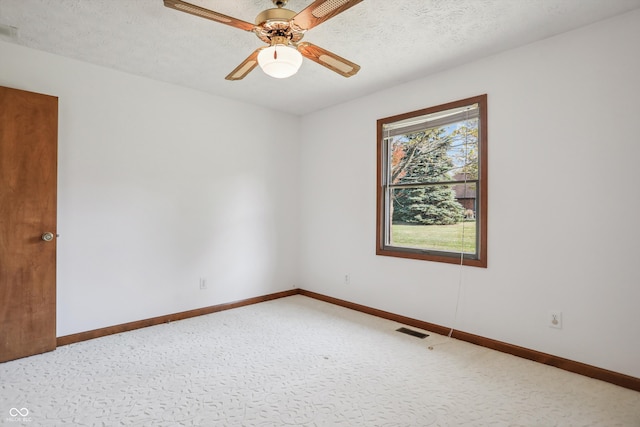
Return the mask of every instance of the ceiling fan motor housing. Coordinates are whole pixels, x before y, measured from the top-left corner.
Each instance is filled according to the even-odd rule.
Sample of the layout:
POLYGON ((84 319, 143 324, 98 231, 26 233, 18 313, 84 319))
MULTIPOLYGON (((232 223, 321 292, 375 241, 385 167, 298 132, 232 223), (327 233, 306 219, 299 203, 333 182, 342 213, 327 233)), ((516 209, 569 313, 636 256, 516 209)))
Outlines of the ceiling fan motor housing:
POLYGON ((255 20, 256 26, 255 33, 264 43, 273 44, 273 37, 283 37, 294 43, 300 41, 304 35, 304 31, 293 28, 290 22, 298 13, 281 7, 279 8, 273 8, 265 10, 258 15, 255 20))

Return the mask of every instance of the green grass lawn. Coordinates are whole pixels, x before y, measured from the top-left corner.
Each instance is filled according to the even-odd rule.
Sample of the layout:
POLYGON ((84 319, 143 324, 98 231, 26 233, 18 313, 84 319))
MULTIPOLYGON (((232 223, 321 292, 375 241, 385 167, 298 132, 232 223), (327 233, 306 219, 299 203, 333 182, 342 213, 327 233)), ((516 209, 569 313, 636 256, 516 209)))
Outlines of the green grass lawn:
POLYGON ((474 220, 467 222, 463 222, 452 225, 408 225, 392 224, 392 245, 397 246, 448 251, 459 252, 463 244, 463 251, 467 253, 475 253, 476 235, 475 231, 476 225, 474 220))

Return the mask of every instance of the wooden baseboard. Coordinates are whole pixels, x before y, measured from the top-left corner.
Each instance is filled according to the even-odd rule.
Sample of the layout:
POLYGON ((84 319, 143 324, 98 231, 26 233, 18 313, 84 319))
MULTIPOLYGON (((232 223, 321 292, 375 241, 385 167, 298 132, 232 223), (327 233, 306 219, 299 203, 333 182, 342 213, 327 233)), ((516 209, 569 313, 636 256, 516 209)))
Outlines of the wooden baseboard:
POLYGON ((208 314, 254 304, 289 296, 295 295, 299 293, 298 289, 289 290, 247 299, 176 313, 156 317, 127 323, 93 330, 59 337, 57 339, 57 345, 61 346, 105 336, 170 322, 208 314))
MULTIPOLYGON (((630 376, 552 355, 461 331, 453 330, 451 337, 464 341, 541 363, 552 366, 571 372, 607 382, 640 392, 640 378, 630 376)), ((446 327, 403 316, 313 292, 299 289, 298 293, 302 295, 393 321, 443 335, 449 335, 451 329, 446 327)))
MULTIPOLYGON (((375 316, 443 335, 447 335, 451 332, 450 328, 358 304, 302 289, 294 289, 219 305, 217 305, 132 322, 64 336, 57 337, 57 345, 61 346, 100 337, 160 324, 189 318, 254 304, 298 294, 375 316)), ((548 365, 610 383, 636 391, 640 391, 640 378, 634 377, 533 350, 461 331, 453 330, 451 337, 464 341, 548 365)))

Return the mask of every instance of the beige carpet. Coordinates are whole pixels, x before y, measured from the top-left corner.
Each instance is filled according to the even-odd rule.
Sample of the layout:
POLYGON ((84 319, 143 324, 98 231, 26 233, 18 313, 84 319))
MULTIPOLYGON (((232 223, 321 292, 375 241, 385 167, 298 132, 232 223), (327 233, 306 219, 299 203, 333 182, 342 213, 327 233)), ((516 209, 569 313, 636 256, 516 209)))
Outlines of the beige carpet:
POLYGON ((435 334, 423 340, 394 331, 402 325, 301 296, 292 297, 61 347, 54 352, 0 364, 0 425, 14 426, 450 426, 640 426, 640 393, 435 334))

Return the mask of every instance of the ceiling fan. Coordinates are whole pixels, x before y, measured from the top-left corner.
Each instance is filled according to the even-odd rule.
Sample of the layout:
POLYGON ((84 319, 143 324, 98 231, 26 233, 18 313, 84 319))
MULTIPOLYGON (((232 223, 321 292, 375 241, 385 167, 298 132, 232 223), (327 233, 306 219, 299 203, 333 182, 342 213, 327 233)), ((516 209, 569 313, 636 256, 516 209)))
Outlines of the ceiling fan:
POLYGON ((296 73, 301 65, 303 56, 345 77, 351 77, 360 70, 360 66, 327 50, 307 42, 300 42, 306 31, 339 14, 364 0, 316 0, 299 13, 283 8, 289 0, 272 0, 276 8, 264 10, 256 17, 255 24, 234 18, 181 0, 164 0, 164 6, 247 31, 254 32, 261 40, 269 45, 258 48, 227 76, 226 80, 241 80, 259 64, 265 73, 273 77, 280 78, 288 77, 296 73))

